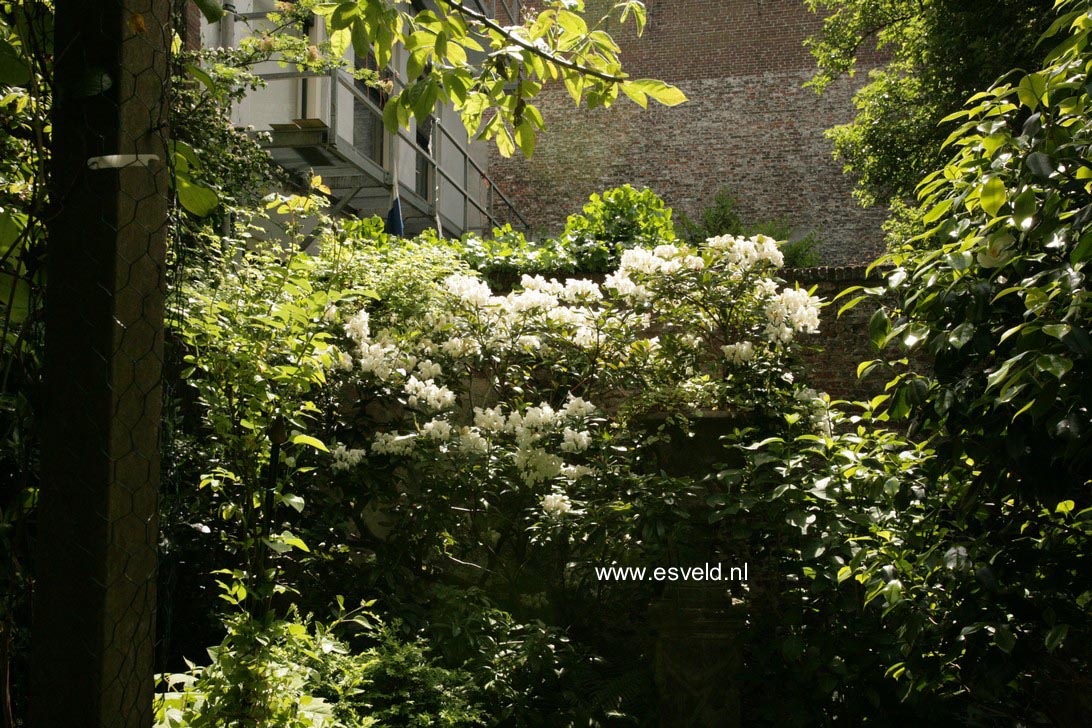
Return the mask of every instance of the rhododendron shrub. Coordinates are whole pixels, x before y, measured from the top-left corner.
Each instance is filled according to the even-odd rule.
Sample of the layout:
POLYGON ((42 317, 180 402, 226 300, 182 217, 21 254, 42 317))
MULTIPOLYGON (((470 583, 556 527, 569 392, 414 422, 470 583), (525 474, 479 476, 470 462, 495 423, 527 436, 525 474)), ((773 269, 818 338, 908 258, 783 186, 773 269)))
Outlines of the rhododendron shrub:
POLYGON ((672 244, 623 251, 618 269, 601 280, 559 280, 525 275, 512 292, 496 292, 470 271, 455 272, 436 281, 431 300, 408 316, 377 301, 338 310, 344 334, 330 368, 347 381, 353 400, 341 425, 327 440, 333 489, 364 509, 354 525, 378 553, 377 565, 391 578, 452 565, 479 571, 483 580, 505 579, 513 592, 528 592, 527 578, 549 582, 552 589, 563 589, 584 571, 605 561, 641 559, 643 550, 665 548, 687 528, 690 515, 680 507, 695 484, 659 473, 648 454, 649 415, 722 410, 822 432, 826 402, 793 382, 790 363, 801 336, 817 332, 820 301, 805 290, 787 287, 774 277, 782 256, 773 239, 723 237, 694 247, 672 244), (533 562, 539 568, 506 570, 533 562))

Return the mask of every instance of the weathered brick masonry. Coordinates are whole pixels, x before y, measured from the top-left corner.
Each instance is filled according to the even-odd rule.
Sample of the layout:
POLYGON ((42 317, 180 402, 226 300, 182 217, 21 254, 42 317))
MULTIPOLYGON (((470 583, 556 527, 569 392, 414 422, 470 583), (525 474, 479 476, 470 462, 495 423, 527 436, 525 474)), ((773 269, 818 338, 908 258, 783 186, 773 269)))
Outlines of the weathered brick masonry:
POLYGON ((799 234, 814 231, 823 241, 823 263, 837 265, 869 261, 879 252, 881 212, 861 210, 851 198, 851 184, 833 158, 823 130, 852 118, 851 95, 861 80, 841 79, 820 96, 802 87, 816 67, 803 42, 820 24, 799 0, 654 0, 649 3, 649 25, 642 40, 624 29, 612 28, 623 49, 622 60, 631 76, 659 78, 679 85, 691 101, 673 109, 654 106, 645 111, 623 99, 608 110, 575 109, 565 90, 546 91, 538 103, 549 125, 532 160, 492 158, 490 171, 531 224, 554 233, 591 193, 624 183, 652 188, 673 207, 692 215, 711 203, 718 190, 726 186, 738 197, 742 214, 751 219, 786 218, 795 224, 799 234))
POLYGON ((836 313, 849 298, 844 298, 834 302, 835 296, 851 286, 882 286, 884 282, 880 275, 866 276, 866 265, 839 266, 784 270, 781 277, 804 288, 816 287, 815 294, 828 303, 821 311, 819 334, 800 339, 806 348, 802 357, 808 385, 829 393, 833 399, 862 400, 882 393, 886 378, 883 373, 873 373, 861 380, 857 380, 856 371, 859 363, 881 357, 872 346, 868 332, 868 323, 876 308, 875 304, 866 300, 840 317, 836 313))

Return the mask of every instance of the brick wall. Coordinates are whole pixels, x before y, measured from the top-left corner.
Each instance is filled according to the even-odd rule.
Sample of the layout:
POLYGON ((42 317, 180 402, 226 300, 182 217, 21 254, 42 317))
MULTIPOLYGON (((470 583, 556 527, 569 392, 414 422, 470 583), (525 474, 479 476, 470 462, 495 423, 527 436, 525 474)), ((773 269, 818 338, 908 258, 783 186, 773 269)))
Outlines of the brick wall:
POLYGON ((816 294, 827 303, 820 314, 820 332, 816 335, 802 337, 801 342, 806 348, 802 357, 808 385, 829 393, 833 399, 861 400, 871 398, 882 392, 887 379, 883 373, 872 373, 862 380, 857 380, 856 371, 859 363, 881 357, 871 345, 868 333, 868 322, 877 307, 865 301, 838 318, 837 312, 851 297, 844 298, 834 302, 834 298, 845 289, 857 285, 876 286, 883 285, 882 276, 866 276, 866 265, 789 269, 782 272, 782 277, 805 288, 816 286, 816 294))
POLYGON ((201 12, 192 0, 188 0, 183 7, 183 26, 179 32, 186 50, 198 50, 201 46, 201 23, 202 19, 201 12))
POLYGON ((819 20, 805 9, 801 0, 654 0, 649 3, 649 24, 644 38, 637 40, 630 31, 618 31, 623 62, 631 76, 660 78, 679 85, 691 101, 672 110, 657 106, 644 111, 624 99, 608 110, 575 109, 564 90, 545 91, 538 103, 549 125, 532 160, 492 158, 490 172, 532 225, 551 233, 561 228, 567 215, 579 210, 589 194, 624 183, 652 188, 674 208, 692 216, 711 203, 718 190, 727 186, 739 199, 741 213, 751 219, 785 218, 793 223, 799 236, 814 231, 823 241, 823 263, 839 265, 870 260, 880 249, 880 212, 860 210, 851 198, 851 184, 833 158, 823 130, 852 118, 851 95, 861 80, 842 79, 820 96, 801 86, 814 72, 814 62, 802 41, 818 28, 819 20))

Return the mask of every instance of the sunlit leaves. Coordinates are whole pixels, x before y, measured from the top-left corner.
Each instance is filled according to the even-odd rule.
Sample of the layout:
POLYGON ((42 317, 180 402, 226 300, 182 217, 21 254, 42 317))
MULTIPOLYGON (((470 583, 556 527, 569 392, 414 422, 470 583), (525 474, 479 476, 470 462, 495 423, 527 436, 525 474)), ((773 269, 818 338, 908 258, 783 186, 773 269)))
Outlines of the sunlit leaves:
MULTIPOLYGON (((523 24, 504 28, 471 5, 445 0, 434 9, 399 16, 393 38, 408 51, 406 85, 388 101, 384 121, 388 131, 407 126, 414 117, 420 124, 440 101, 454 103, 469 134, 495 143, 502 156, 511 156, 517 149, 529 157, 536 147, 538 133, 545 127, 541 116, 530 104, 548 82, 562 82, 575 104, 585 104, 590 108, 610 106, 622 92, 644 108, 650 99, 666 106, 678 105, 687 99, 677 88, 656 80, 629 80, 622 70, 618 45, 610 35, 583 17, 583 3, 552 3, 523 24)), ((354 27, 369 23, 368 14, 375 3, 343 3, 326 13, 338 17, 337 26, 354 27)), ((620 20, 635 22, 642 31, 646 15, 642 4, 631 0, 617 3, 610 12, 620 20)), ((361 35, 372 42, 378 35, 371 30, 361 35)))

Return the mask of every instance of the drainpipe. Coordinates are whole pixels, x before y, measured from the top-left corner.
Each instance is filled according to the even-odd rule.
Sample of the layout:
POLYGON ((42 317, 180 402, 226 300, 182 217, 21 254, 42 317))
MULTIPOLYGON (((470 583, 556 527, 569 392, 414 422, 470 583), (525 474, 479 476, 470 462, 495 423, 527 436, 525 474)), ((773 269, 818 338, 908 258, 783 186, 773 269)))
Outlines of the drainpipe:
POLYGON ((236 18, 236 8, 233 2, 228 1, 223 4, 224 14, 219 21, 220 41, 220 46, 226 49, 234 46, 234 26, 236 18))

